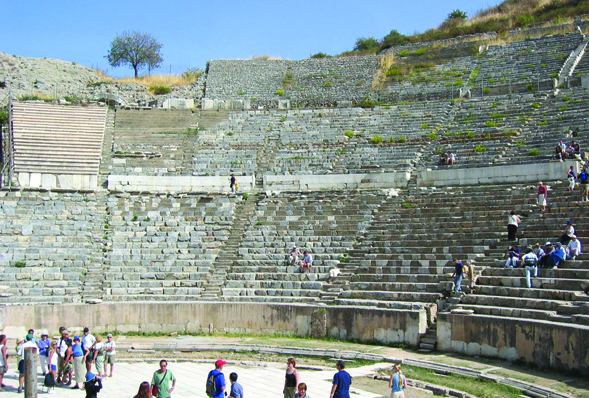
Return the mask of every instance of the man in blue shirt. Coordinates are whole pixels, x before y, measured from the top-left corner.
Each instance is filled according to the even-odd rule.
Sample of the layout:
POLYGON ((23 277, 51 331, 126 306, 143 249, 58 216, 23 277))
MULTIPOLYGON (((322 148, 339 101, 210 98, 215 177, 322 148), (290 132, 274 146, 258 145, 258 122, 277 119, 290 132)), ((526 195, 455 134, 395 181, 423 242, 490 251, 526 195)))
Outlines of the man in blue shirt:
POLYGON ((462 263, 457 259, 455 259, 454 262, 455 269, 453 274, 451 275, 454 279, 454 293, 458 294, 461 290, 461 283, 464 276, 463 273, 463 263, 462 263))
POLYGON ((48 338, 48 334, 44 332, 42 335, 42 339, 38 341, 39 353, 40 363, 43 375, 46 375, 48 368, 48 359, 51 342, 48 338))
POLYGON ((220 359, 215 362, 215 369, 209 372, 207 379, 207 384, 209 384, 209 380, 213 382, 215 387, 213 394, 213 398, 224 398, 224 391, 226 387, 225 377, 222 372, 223 366, 227 363, 223 360, 220 359))
POLYGON ((238 383, 237 382, 238 375, 234 372, 233 371, 230 375, 231 389, 230 398, 243 398, 243 387, 238 383))
POLYGON ((349 391, 350 386, 352 382, 352 378, 348 372, 344 370, 345 366, 345 362, 341 360, 337 360, 336 367, 339 371, 334 375, 330 398, 350 398, 349 391))

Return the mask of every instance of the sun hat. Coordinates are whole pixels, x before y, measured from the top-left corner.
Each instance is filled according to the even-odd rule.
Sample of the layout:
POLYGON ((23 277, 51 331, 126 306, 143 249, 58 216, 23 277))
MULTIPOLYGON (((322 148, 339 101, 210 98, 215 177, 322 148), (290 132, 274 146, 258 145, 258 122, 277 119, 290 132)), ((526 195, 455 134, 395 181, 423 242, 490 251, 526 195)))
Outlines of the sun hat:
POLYGON ((90 372, 89 371, 86 375, 86 380, 87 382, 92 380, 97 376, 94 373, 90 372))

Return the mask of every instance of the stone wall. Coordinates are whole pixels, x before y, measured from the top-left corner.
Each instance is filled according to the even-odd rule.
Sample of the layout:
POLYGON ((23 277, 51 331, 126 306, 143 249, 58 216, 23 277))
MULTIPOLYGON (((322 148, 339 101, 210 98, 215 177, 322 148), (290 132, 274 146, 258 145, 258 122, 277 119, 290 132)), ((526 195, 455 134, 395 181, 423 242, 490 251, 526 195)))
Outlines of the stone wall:
POLYGON ((439 313, 437 321, 437 332, 438 350, 471 356, 480 356, 500 358, 512 361, 521 361, 542 368, 551 368, 565 372, 578 372, 585 376, 589 375, 589 327, 585 326, 560 324, 551 322, 503 317, 439 313))
POLYGON ((120 303, 93 305, 79 305, 8 307, 0 308, 0 328, 3 333, 11 336, 25 334, 27 329, 46 330, 52 335, 57 334, 59 327, 65 324, 72 331, 79 331, 86 326, 96 333, 124 333, 129 332, 162 333, 239 333, 269 335, 293 335, 301 337, 313 336, 318 338, 329 336, 344 340, 351 339, 368 342, 375 341, 383 344, 402 343, 414 346, 418 344, 419 334, 424 333, 427 324, 424 310, 397 310, 349 307, 323 307, 304 305, 205 302, 193 303, 120 303))
POLYGON ((333 106, 339 101, 351 101, 358 102, 368 97, 379 63, 377 56, 365 56, 361 57, 334 57, 319 59, 306 59, 298 61, 282 60, 217 60, 209 62, 205 95, 205 99, 216 100, 250 100, 250 106, 254 108, 261 106, 268 108, 277 108, 279 101, 290 100, 292 106, 303 107, 333 106))

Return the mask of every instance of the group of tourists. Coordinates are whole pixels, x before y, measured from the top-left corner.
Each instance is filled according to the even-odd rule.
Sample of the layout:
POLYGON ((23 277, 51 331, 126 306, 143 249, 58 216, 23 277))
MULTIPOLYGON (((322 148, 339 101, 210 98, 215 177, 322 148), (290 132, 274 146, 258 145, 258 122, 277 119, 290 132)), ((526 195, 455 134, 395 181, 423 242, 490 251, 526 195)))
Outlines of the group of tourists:
POLYGON ((555 158, 563 161, 568 159, 575 160, 581 160, 583 159, 579 144, 575 140, 570 144, 566 144, 563 139, 555 146, 555 158))
POLYGON ((313 258, 311 254, 307 251, 303 251, 302 255, 295 244, 291 250, 286 256, 286 261, 288 266, 295 266, 298 262, 300 269, 301 274, 305 272, 309 273, 313 262, 313 258), (302 260, 299 264, 299 258, 302 258, 302 260))
MULTIPOLYGON (((17 340, 16 351, 18 358, 19 384, 18 393, 22 392, 24 387, 25 365, 25 352, 27 348, 33 349, 36 354, 34 358, 36 364, 38 363, 44 378, 44 385, 49 388, 48 394, 54 394, 56 386, 60 387, 69 386, 73 389, 85 388, 87 382, 92 382, 96 387, 101 386, 100 378, 107 375, 108 364, 110 367, 110 372, 108 376, 112 378, 116 352, 116 345, 111 334, 107 334, 107 342, 102 342, 101 336, 94 337, 90 332, 89 328, 84 328, 82 336, 75 335, 72 339, 66 327, 60 327, 60 338, 51 340, 46 332, 42 332, 40 338, 35 337, 35 331, 31 328, 25 338, 17 340), (98 375, 92 373, 93 365, 98 375)), ((9 370, 7 346, 7 335, 0 335, 0 392, 4 389, 3 376, 9 370)))

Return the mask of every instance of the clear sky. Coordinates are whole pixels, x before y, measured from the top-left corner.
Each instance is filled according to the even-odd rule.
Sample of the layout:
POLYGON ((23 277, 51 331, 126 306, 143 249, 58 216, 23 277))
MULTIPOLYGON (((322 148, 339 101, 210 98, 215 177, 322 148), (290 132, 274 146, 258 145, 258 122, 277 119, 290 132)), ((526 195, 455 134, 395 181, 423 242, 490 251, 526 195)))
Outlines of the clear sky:
POLYGON ((420 32, 439 25, 452 10, 459 9, 472 16, 479 10, 499 4, 501 0, 306 0, 285 1, 281 0, 191 0, 144 1, 130 0, 0 0, 3 17, 0 29, 0 52, 27 57, 62 59, 90 67, 98 67, 115 76, 132 75, 132 68, 111 68, 105 58, 114 35, 134 30, 151 34, 163 44, 164 72, 180 73, 190 66, 204 68, 208 60, 215 59, 245 59, 262 54, 294 60, 302 59, 319 52, 335 55, 353 48, 357 37, 372 37, 380 39, 394 29, 404 34, 420 32))

